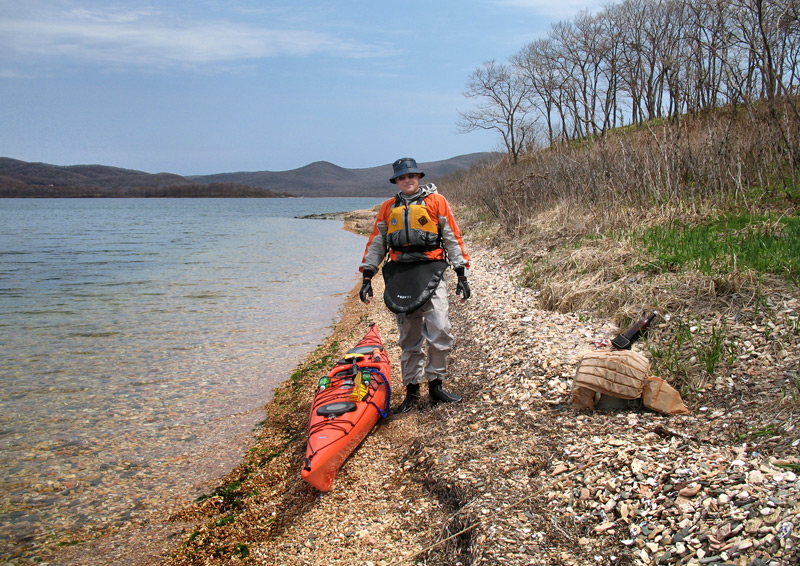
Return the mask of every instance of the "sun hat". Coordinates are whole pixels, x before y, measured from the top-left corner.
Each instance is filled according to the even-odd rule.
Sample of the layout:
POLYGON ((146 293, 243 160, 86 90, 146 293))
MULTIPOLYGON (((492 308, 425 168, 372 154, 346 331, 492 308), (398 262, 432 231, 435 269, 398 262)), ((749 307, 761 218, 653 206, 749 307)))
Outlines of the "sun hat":
POLYGON ((390 179, 390 183, 396 184, 396 179, 397 177, 411 173, 418 173, 422 179, 425 175, 425 173, 419 169, 416 161, 413 158, 405 157, 397 160, 392 164, 393 168, 393 175, 390 179))

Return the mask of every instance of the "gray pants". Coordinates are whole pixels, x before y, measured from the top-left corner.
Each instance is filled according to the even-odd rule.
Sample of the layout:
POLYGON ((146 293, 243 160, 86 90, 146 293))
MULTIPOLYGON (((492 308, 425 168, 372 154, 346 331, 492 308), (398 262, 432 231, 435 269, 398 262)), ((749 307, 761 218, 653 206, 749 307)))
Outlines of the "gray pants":
POLYGON ((401 360, 403 386, 444 378, 447 371, 447 357, 453 342, 449 317, 449 305, 445 280, 443 278, 430 300, 418 310, 412 313, 396 315, 399 332, 398 343, 402 351, 401 360), (427 361, 423 346, 423 341, 427 342, 427 361))

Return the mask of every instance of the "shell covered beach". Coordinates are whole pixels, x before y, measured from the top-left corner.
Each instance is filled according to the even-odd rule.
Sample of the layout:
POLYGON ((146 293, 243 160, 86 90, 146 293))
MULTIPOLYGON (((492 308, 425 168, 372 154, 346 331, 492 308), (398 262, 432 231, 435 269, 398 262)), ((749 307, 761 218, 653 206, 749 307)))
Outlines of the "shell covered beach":
MULTIPOLYGON (((690 415, 668 416, 637 408, 587 412, 570 408, 572 378, 581 356, 606 347, 619 328, 585 313, 557 313, 540 309, 536 291, 515 284, 521 267, 491 248, 467 241, 473 258, 470 280, 474 296, 466 303, 459 302, 450 272, 451 312, 456 337, 447 387, 465 396, 459 405, 424 405, 409 414, 391 416, 380 424, 343 466, 331 493, 320 493, 299 479, 309 406, 319 376, 363 335, 370 321, 378 324, 393 365, 393 407, 402 400, 394 320, 381 301, 378 277, 375 301, 363 306, 354 288, 330 337, 278 388, 243 462, 204 497, 175 513, 158 516, 102 555, 96 564, 163 564, 168 566, 210 564, 328 565, 609 564, 796 564, 800 555, 800 508, 798 404, 790 392, 799 350, 789 347, 776 356, 766 334, 731 325, 750 346, 739 373, 685 399, 690 415), (767 420, 777 426, 755 433, 750 424, 767 420), (160 527, 173 536, 151 536, 160 527)), ((65 548, 50 564, 80 564, 87 547, 65 548)), ((790 321, 800 307, 797 296, 772 296, 790 321)), ((774 335, 792 337, 791 329, 777 324, 774 335)))

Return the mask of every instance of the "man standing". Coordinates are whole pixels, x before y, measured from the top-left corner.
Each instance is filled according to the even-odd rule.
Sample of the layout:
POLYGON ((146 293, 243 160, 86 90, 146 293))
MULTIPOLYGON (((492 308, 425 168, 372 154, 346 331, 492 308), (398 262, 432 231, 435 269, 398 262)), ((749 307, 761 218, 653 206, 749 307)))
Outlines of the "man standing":
POLYGON ((449 263, 459 277, 456 291, 465 302, 472 294, 465 274, 470 262, 461 233, 449 204, 432 183, 420 186, 419 182, 424 175, 413 158, 401 158, 393 163, 393 175, 389 180, 400 188, 400 193, 383 203, 368 241, 360 267, 363 277, 360 299, 367 304, 373 295, 371 280, 388 254, 389 259, 383 267, 383 275, 386 283, 385 302, 396 315, 401 351, 401 366, 403 383, 406 388, 406 398, 394 412, 401 413, 409 412, 420 398, 420 383, 427 381, 431 399, 435 402, 461 402, 461 397, 443 389, 443 380, 447 372, 447 356, 453 343, 446 286, 442 277, 449 263), (427 360, 423 347, 423 341, 427 346, 427 360))

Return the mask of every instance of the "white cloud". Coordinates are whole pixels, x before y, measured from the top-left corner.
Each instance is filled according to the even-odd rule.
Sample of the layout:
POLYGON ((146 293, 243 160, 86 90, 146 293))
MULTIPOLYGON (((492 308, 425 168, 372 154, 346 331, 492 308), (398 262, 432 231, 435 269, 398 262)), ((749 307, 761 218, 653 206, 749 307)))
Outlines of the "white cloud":
POLYGON ((563 19, 569 19, 573 17, 583 10, 587 10, 591 12, 595 12, 613 1, 611 0, 560 0, 556 2, 552 0, 496 0, 497 4, 520 8, 532 11, 549 17, 563 19))
POLYGON ((68 12, 78 19, 93 21, 104 23, 123 23, 134 22, 144 17, 158 15, 158 12, 151 10, 145 10, 107 11, 103 12, 95 10, 91 10, 84 8, 77 8, 68 12))
POLYGON ((4 68, 0 67, 0 79, 27 79, 34 78, 34 75, 19 70, 14 68, 4 68))
POLYGON ((61 60, 65 57, 72 60, 118 65, 164 68, 249 61, 280 56, 304 56, 322 53, 344 58, 359 58, 380 55, 383 49, 381 45, 367 45, 351 40, 343 40, 328 33, 302 29, 285 29, 229 20, 199 20, 184 22, 153 10, 135 10, 127 11, 74 9, 68 12, 46 16, 19 15, 15 18, 0 19, 0 51, 14 59, 61 60))

